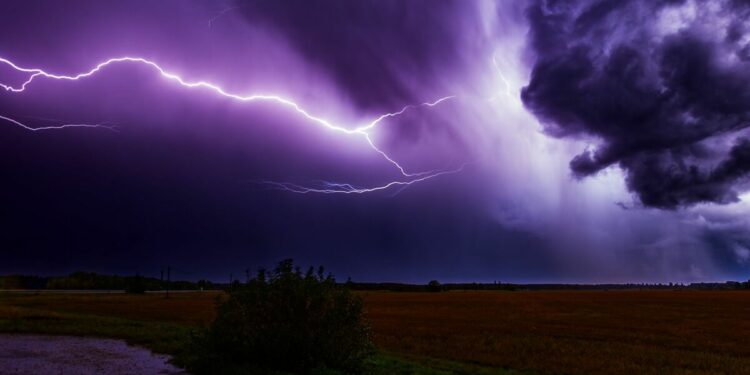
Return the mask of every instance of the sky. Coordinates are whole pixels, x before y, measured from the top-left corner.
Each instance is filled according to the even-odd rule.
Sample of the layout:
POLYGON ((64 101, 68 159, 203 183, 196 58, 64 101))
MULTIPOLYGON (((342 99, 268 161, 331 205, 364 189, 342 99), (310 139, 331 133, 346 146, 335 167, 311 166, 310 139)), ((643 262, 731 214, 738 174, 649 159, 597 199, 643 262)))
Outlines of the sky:
POLYGON ((226 280, 289 257, 302 265, 324 265, 339 278, 361 281, 442 282, 685 282, 745 280, 750 276, 750 137, 750 3, 738 0, 556 0, 496 1, 470 0, 288 1, 47 1, 5 0, 0 7, 0 169, 0 273, 59 274, 82 270, 106 273, 155 275, 170 265, 174 278, 226 280))

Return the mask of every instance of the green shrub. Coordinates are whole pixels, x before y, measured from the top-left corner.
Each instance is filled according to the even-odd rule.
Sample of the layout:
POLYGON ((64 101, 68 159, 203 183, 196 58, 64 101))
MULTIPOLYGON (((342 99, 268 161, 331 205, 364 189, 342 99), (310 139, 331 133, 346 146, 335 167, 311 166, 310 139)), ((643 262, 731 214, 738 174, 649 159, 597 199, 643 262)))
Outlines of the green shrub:
POLYGON ((322 267, 316 272, 311 268, 304 275, 298 268, 294 268, 291 260, 284 260, 272 271, 260 271, 257 276, 241 287, 232 289, 228 299, 218 305, 217 317, 208 330, 195 340, 196 360, 193 372, 216 373, 225 372, 231 369, 246 369, 240 372, 249 373, 252 368, 258 373, 333 373, 337 371, 349 374, 361 372, 365 361, 372 351, 370 328, 363 319, 363 306, 361 300, 335 281, 331 275, 325 275, 322 267))

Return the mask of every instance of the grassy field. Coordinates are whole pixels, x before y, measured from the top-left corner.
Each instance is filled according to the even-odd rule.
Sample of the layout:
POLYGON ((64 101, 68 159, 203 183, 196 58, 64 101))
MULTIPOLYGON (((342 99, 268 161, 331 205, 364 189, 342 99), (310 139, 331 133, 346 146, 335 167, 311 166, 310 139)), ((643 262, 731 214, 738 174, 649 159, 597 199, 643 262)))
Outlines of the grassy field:
POLYGON ((379 346, 395 352, 546 373, 599 374, 708 374, 719 373, 750 374, 750 292, 642 291, 557 291, 553 292, 457 292, 434 294, 407 293, 399 294, 372 293, 364 295, 379 346))
MULTIPOLYGON (((173 294, 168 300, 157 294, 139 295, 117 294, 0 294, 0 332, 13 333, 34 333, 105 337, 125 339, 130 343, 175 356, 175 361, 178 366, 185 360, 184 355, 192 332, 211 321, 214 315, 216 299, 222 297, 223 293, 209 292, 173 294)), ((470 375, 510 375, 518 372, 446 360, 412 356, 381 351, 368 362, 367 375, 470 375)))
MULTIPOLYGON (((634 291, 594 291, 590 292, 557 291, 553 292, 534 292, 362 293, 369 318, 373 325, 376 343, 384 352, 371 361, 372 374, 508 374, 507 368, 533 373, 610 374, 735 374, 750 373, 750 292, 634 291)), ((0 294, 0 332, 35 332, 116 337, 179 357, 191 329, 211 321, 216 293, 204 292, 174 295, 169 300, 157 295, 16 295, 0 294)))

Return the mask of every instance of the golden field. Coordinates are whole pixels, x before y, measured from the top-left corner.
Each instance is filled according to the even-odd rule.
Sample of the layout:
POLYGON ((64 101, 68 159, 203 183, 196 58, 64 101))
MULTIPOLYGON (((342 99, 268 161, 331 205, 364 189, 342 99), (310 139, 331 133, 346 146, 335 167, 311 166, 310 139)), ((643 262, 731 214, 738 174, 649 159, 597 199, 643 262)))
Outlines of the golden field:
MULTIPOLYGON (((442 359, 486 367, 499 367, 533 373, 610 374, 750 374, 750 292, 730 291, 595 291, 468 292, 421 293, 361 292, 376 342, 381 349, 412 359, 442 359)), ((0 320, 34 317, 55 318, 56 314, 75 314, 189 326, 205 324, 213 317, 214 303, 220 292, 176 293, 168 300, 159 295, 130 295, 120 294, 98 295, 48 294, 30 295, 0 294, 0 320)))

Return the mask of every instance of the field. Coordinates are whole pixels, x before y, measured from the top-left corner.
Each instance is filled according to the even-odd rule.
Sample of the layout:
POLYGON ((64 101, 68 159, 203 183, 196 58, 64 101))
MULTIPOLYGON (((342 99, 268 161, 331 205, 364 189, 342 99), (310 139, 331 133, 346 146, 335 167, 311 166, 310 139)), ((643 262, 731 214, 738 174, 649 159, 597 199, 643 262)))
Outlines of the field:
POLYGON ((556 291, 552 292, 458 292, 435 294, 393 294, 375 293, 366 295, 366 301, 374 326, 378 345, 393 352, 546 373, 603 374, 727 373, 750 374, 750 292, 650 291, 596 291, 588 292, 556 291))
MULTIPOLYGON (((370 292, 362 294, 381 354, 372 361, 372 372, 383 374, 505 374, 509 373, 646 374, 682 373, 695 374, 727 373, 732 374, 750 373, 750 292, 644 291, 555 291, 551 292, 477 292, 409 293, 370 292)), ((169 300, 157 295, 28 295, 0 294, 0 332, 37 332, 117 337, 163 352, 179 356, 190 330, 211 321, 215 299, 221 294, 205 292, 173 295, 169 300)))

